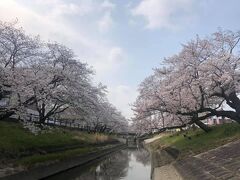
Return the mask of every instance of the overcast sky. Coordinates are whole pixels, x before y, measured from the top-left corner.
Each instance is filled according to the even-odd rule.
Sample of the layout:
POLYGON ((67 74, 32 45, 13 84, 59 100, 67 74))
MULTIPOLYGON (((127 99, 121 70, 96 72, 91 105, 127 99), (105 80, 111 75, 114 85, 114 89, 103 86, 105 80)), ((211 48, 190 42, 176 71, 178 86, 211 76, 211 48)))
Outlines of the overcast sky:
POLYGON ((153 68, 161 65, 161 60, 180 51, 182 44, 194 38, 197 34, 203 37, 216 31, 220 28, 236 31, 240 29, 240 25, 239 21, 240 15, 240 0, 131 0, 28 0, 0 0, 0 20, 5 21, 12 21, 17 18, 19 22, 28 34, 39 35, 45 40, 57 41, 73 49, 81 61, 86 62, 95 69, 96 74, 94 78, 96 82, 100 81, 104 84, 108 86, 109 95, 109 99, 127 118, 132 115, 131 109, 129 105, 133 102, 137 95, 137 86, 145 77, 151 74, 153 68))

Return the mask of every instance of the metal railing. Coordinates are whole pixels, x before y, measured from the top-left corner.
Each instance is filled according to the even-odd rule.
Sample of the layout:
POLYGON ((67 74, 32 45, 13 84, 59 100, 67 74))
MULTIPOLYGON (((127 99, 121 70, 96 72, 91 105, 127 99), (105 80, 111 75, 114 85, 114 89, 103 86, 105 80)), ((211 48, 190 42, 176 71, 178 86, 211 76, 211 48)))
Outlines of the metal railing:
MULTIPOLYGON (((73 128, 81 131, 94 132, 101 132, 108 133, 113 132, 111 128, 106 126, 107 125, 101 126, 91 126, 84 123, 86 122, 79 122, 82 120, 75 120, 63 119, 59 119, 52 117, 50 117, 45 120, 44 125, 61 127, 68 128, 73 128)), ((21 115, 20 119, 30 122, 37 123, 39 123, 39 117, 38 115, 30 114, 24 114, 26 115, 21 115)))

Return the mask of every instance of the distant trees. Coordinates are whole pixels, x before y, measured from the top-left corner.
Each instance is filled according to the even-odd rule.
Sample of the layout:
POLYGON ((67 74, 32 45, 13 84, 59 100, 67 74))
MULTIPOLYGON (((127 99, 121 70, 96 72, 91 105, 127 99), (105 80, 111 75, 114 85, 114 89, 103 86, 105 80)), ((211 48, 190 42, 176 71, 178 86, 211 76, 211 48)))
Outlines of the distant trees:
POLYGON ((17 23, 8 23, 0 22, 0 101, 4 99, 7 101, 7 105, 0 107, 0 119, 5 118, 10 116, 14 113, 20 115, 25 114, 29 106, 38 112, 40 124, 44 124, 48 118, 60 114, 69 109, 88 123, 97 126, 99 122, 103 127, 108 126, 115 129, 123 123, 126 127, 128 121, 110 104, 106 98, 105 91, 106 87, 101 85, 97 86, 93 85, 92 80, 93 71, 89 68, 87 64, 81 62, 76 56, 71 49, 57 43, 45 42, 41 41, 39 37, 30 36, 26 34, 22 28, 17 28, 17 23))
MULTIPOLYGON (((195 123, 207 132, 210 129, 200 121, 213 116, 217 116, 226 117, 240 123, 240 100, 238 96, 240 89, 240 61, 239 50, 240 32, 219 31, 204 39, 198 37, 184 45, 180 53, 164 60, 164 65, 154 69, 154 74, 146 78, 139 86, 139 95, 134 104, 135 118, 133 119, 136 126, 149 126, 149 120, 155 118, 154 124, 158 124, 157 128, 166 128, 183 127, 187 125, 195 123), (230 110, 221 109, 224 102, 233 109, 230 110)), ((155 128, 153 124, 150 129, 155 128)))

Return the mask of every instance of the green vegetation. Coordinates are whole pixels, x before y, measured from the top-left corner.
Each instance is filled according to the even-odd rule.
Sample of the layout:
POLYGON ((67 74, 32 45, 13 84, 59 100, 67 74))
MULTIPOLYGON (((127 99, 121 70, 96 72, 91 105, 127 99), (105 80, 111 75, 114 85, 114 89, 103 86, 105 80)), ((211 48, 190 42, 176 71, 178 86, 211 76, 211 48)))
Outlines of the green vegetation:
POLYGON ((79 148, 56 153, 51 153, 43 155, 38 154, 27 157, 22 158, 16 162, 18 163, 16 164, 22 165, 26 167, 31 167, 34 165, 36 165, 47 162, 49 163, 59 161, 67 158, 74 157, 74 156, 88 154, 86 153, 92 152, 95 150, 97 150, 97 148, 91 147, 82 147, 84 148, 79 148))
POLYGON ((106 145, 108 146, 98 147, 91 147, 91 146, 79 148, 68 150, 60 152, 51 153, 45 154, 36 154, 31 156, 20 158, 22 159, 17 160, 17 164, 19 165, 23 165, 23 166, 28 168, 29 167, 35 166, 45 162, 50 163, 63 160, 69 158, 79 156, 100 150, 112 147, 114 145, 106 145))
POLYGON ((78 143, 81 141, 75 138, 74 137, 72 133, 63 133, 63 131, 59 130, 54 130, 51 132, 43 134, 37 135, 36 136, 29 132, 25 129, 19 124, 15 123, 0 122, 0 151, 3 153, 15 153, 29 149, 36 149, 48 147, 57 147, 65 145, 70 145, 78 143))
POLYGON ((175 133, 169 133, 168 135, 164 136, 158 140, 153 142, 151 146, 153 149, 169 147, 169 146, 177 149, 181 152, 181 156, 191 155, 200 153, 227 143, 235 140, 240 139, 240 125, 236 123, 231 123, 233 124, 228 124, 220 125, 213 127, 212 131, 208 133, 206 133, 199 129, 193 130, 189 130, 181 132, 175 133))
POLYGON ((17 161, 18 164, 29 166, 33 164, 48 161, 54 161, 59 160, 76 155, 80 155, 97 149, 95 145, 108 144, 115 140, 108 135, 100 134, 89 134, 85 132, 73 131, 68 130, 60 128, 55 128, 49 131, 42 134, 36 135, 33 134, 26 129, 23 128, 21 124, 17 123, 4 122, 0 122, 0 159, 11 160, 17 161), (47 153, 51 151, 53 153, 47 153))

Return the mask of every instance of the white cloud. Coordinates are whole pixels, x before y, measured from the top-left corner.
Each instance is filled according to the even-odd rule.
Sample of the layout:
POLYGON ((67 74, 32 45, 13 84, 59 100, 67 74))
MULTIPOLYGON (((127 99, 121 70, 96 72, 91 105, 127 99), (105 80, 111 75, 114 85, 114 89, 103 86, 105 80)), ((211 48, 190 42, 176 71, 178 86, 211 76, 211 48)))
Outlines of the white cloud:
POLYGON ((53 17, 57 17, 61 15, 78 15, 83 16, 93 12, 96 4, 93 4, 92 1, 88 1, 84 2, 85 1, 79 1, 78 4, 71 3, 57 2, 52 4, 52 9, 49 14, 49 16, 51 15, 53 17))
POLYGON ((52 4, 56 4, 60 2, 60 0, 36 0, 34 1, 38 4, 43 4, 47 5, 52 4))
MULTIPOLYGON (((60 0, 43 0, 45 1, 36 0, 31 2, 36 6, 27 6, 16 0, 0 0, 0 20, 5 21, 11 21, 18 18, 21 26, 25 29, 28 34, 39 35, 45 40, 57 41, 73 49, 81 59, 79 60, 86 62, 96 70, 96 75, 95 80, 105 82, 107 86, 111 86, 117 73, 119 75, 121 68, 126 62, 127 56, 122 48, 117 45, 113 44, 100 36, 98 36, 97 31, 91 31, 91 27, 96 26, 100 16, 105 8, 105 12, 112 13, 114 6, 107 3, 101 7, 101 3, 91 5, 91 9, 89 9, 90 4, 89 3, 93 1, 81 1, 81 3, 75 4, 67 4, 60 0), (87 22, 78 21, 78 23, 71 24, 72 19, 65 16, 67 12, 69 16, 68 10, 74 13, 75 17, 85 20, 87 19, 89 15, 94 17, 91 21, 87 21, 88 24, 83 24, 87 22), (47 11, 43 10, 47 7, 47 11), (79 12, 84 12, 84 15, 79 12), (110 81, 109 78, 113 78, 110 81)), ((116 85, 109 89, 110 102, 119 108, 124 114, 129 115, 130 111, 128 104, 129 100, 131 100, 131 94, 134 94, 133 90, 116 85), (118 100, 114 98, 119 97, 118 100)))
POLYGON ((125 65, 127 58, 122 48, 118 47, 110 47, 112 48, 102 49, 102 50, 98 55, 98 61, 93 62, 93 64, 97 72, 97 74, 101 76, 101 75, 106 73, 107 72, 113 73, 118 71, 119 69, 125 65))
POLYGON ((133 116, 133 112, 131 111, 131 107, 129 103, 133 103, 137 96, 137 92, 135 88, 125 85, 119 85, 112 87, 114 86, 109 87, 109 92, 108 97, 113 104, 119 109, 120 109, 124 116, 128 118, 132 117, 133 116))
POLYGON ((68 14, 76 14, 82 12, 84 12, 85 14, 86 10, 85 8, 84 11, 81 11, 81 8, 75 4, 71 3, 69 4, 61 4, 54 8, 52 12, 53 15, 56 16, 68 14))
MULTIPOLYGON (((27 33, 31 33, 36 35, 39 34, 45 39, 58 40, 60 39, 65 36, 65 37, 74 36, 76 35, 73 30, 69 27, 65 26, 64 23, 61 23, 61 19, 60 14, 63 14, 61 13, 57 15, 59 16, 49 16, 49 14, 42 14, 33 10, 33 9, 28 8, 14 0, 3 0, 1 1, 0 2, 0 20, 5 21, 11 21, 17 18, 19 21, 20 25, 22 25, 27 32, 27 33), (61 37, 57 36, 61 34, 61 37)), ((82 39, 85 44, 88 44, 88 41, 83 37, 82 39)), ((55 11, 54 9, 57 9, 58 4, 55 8, 55 5, 50 12, 55 11)), ((62 3, 61 6, 65 6, 62 3)))
POLYGON ((98 24, 100 32, 106 32, 110 30, 113 24, 113 20, 111 14, 111 12, 106 12, 103 17, 99 20, 98 24))
POLYGON ((113 20, 112 13, 115 8, 115 4, 114 4, 108 0, 106 0, 101 4, 100 8, 103 14, 103 16, 99 19, 98 23, 99 31, 103 33, 105 33, 109 31, 112 27, 114 23, 113 23, 114 21, 113 20))
POLYGON ((101 7, 102 5, 102 8, 111 9, 111 10, 115 8, 115 4, 114 4, 108 0, 106 0, 102 3, 101 7))
MULTIPOLYGON (((81 60, 86 60, 89 64, 93 65, 97 72, 101 74, 106 73, 106 70, 114 69, 114 66, 119 66, 120 57, 122 57, 123 52, 121 48, 107 43, 103 39, 99 39, 95 36, 93 37, 91 33, 84 24, 79 23, 77 27, 73 27, 66 24, 62 16, 66 9, 64 10, 59 10, 59 13, 56 13, 56 9, 60 7, 73 8, 78 7, 78 8, 82 7, 83 10, 89 6, 91 1, 81 1, 81 3, 73 6, 70 4, 64 4, 63 1, 57 0, 52 1, 46 0, 37 3, 47 4, 50 11, 46 14, 38 11, 34 11, 33 8, 28 8, 22 4, 15 0, 0 0, 0 20, 5 21, 11 21, 17 18, 19 19, 19 22, 27 32, 35 35, 40 34, 42 38, 46 40, 57 41, 66 45, 74 49, 75 52, 80 56, 81 60), (85 7, 83 2, 86 2, 85 7), (113 60, 118 57, 118 60, 113 60), (51 14, 55 14, 54 16, 51 14)), ((94 5, 92 4, 91 8, 95 8, 96 10, 99 8, 97 4, 94 5)), ((96 22, 98 21, 98 17, 96 17, 96 22)), ((82 10, 78 9, 80 11, 82 10)))
POLYGON ((132 9, 132 15, 137 16, 142 16, 146 21, 146 28, 151 29, 161 28, 172 29, 178 28, 179 21, 188 21, 189 19, 189 15, 192 9, 192 5, 193 1, 191 0, 142 0, 136 7, 132 9))
POLYGON ((116 47, 112 48, 109 54, 109 61, 112 63, 118 63, 116 64, 123 62, 124 58, 124 54, 122 49, 119 47, 116 47))

